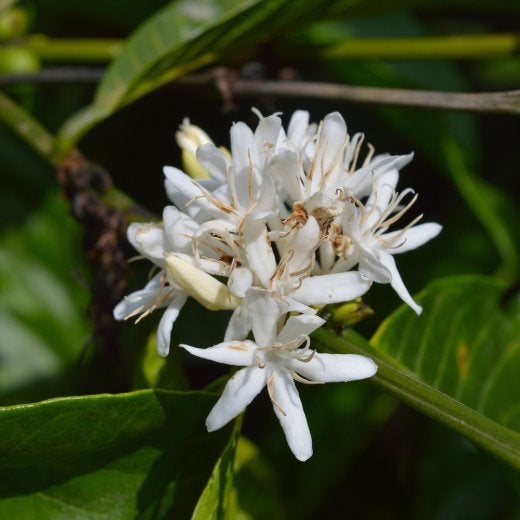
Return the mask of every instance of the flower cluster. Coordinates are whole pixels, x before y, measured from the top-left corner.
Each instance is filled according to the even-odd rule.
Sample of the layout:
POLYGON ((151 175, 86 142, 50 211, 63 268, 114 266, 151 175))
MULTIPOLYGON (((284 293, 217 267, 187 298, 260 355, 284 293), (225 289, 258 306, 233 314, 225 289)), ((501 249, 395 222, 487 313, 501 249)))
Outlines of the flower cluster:
POLYGON ((313 454, 311 438, 295 382, 310 383, 349 381, 371 377, 378 370, 374 362, 365 356, 319 353, 310 348, 309 334, 325 322, 316 312, 322 305, 350 301, 363 295, 373 282, 390 284, 403 301, 420 314, 422 308, 411 298, 396 267, 394 256, 422 245, 440 232, 440 225, 431 223, 416 225, 421 215, 400 229, 394 227, 418 198, 411 189, 396 192, 399 171, 413 156, 375 155, 372 146, 361 160, 363 134, 349 135, 341 114, 329 113, 319 125, 309 123, 309 113, 300 110, 293 114, 286 132, 277 114, 265 117, 258 113, 259 123, 254 133, 244 122, 231 126, 231 153, 216 147, 204 132, 185 121, 176 136, 192 175, 170 166, 164 168, 166 193, 173 204, 164 208, 162 223, 131 224, 127 234, 134 248, 158 267, 158 272, 143 289, 127 296, 114 310, 115 319, 141 318, 156 309, 165 308, 157 333, 158 354, 168 355, 172 326, 188 297, 193 297, 210 310, 233 309, 223 342, 208 348, 182 347, 197 357, 241 367, 228 382, 222 395, 206 420, 208 430, 217 430, 239 414, 263 388, 267 390, 290 447, 297 459, 305 460, 313 454))

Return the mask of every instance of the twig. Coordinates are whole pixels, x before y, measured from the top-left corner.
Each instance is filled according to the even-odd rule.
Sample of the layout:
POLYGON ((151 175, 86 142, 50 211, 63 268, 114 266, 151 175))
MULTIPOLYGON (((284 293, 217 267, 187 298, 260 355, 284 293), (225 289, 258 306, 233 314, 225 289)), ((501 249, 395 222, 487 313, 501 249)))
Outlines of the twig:
POLYGON ((520 90, 500 92, 478 93, 460 93, 420 90, 365 87, 337 84, 294 81, 253 81, 239 79, 230 86, 234 95, 238 97, 248 97, 262 95, 269 95, 282 97, 327 99, 389 105, 412 106, 417 107, 476 112, 520 114, 520 90))
POLYGON ((104 67, 48 67, 32 73, 16 74, 0 74, 0 86, 7 86, 19 84, 37 84, 60 83, 96 83, 100 81, 105 71, 104 67))
MULTIPOLYGON (((229 69, 217 68, 205 73, 186 75, 176 80, 172 85, 206 88, 213 86, 223 95, 226 106, 232 106, 233 98, 263 96, 324 99, 386 105, 406 106, 446 110, 488 113, 520 114, 520 90, 497 92, 471 93, 442 92, 438 91, 369 87, 317 82, 274 80, 254 80, 237 78, 229 69)), ((57 67, 43 69, 37 73, 9 75, 0 75, 0 86, 25 83, 97 82, 103 77, 104 68, 85 68, 57 67)))

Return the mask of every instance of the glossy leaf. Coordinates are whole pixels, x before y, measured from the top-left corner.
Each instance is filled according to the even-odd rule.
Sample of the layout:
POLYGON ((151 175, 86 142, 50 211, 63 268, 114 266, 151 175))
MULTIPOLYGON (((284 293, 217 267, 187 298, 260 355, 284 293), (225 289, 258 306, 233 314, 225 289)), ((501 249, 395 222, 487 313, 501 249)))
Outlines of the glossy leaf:
POLYGON ((192 520, 222 520, 227 519, 232 520, 234 517, 233 508, 233 481, 235 460, 235 456, 240 435, 241 423, 241 419, 234 422, 234 429, 231 437, 226 447, 214 467, 211 476, 202 493, 193 512, 192 520))
POLYGON ((184 393, 146 390, 127 394, 63 398, 30 405, 0 408, 0 426, 3 432, 0 442, 0 518, 105 518, 118 519, 149 518, 186 518, 191 512, 212 468, 227 440, 229 429, 208 436, 203 425, 204 419, 216 399, 211 393, 184 393))
POLYGON ((520 410, 518 404, 520 381, 517 376, 520 365, 520 300, 517 294, 509 301, 503 301, 505 285, 494 279, 477 276, 462 276, 437 280, 416 298, 423 304, 424 312, 419 318, 407 307, 403 306, 383 322, 369 344, 352 332, 347 332, 342 339, 323 331, 315 333, 318 343, 328 349, 339 352, 364 352, 374 357, 380 368, 373 381, 410 405, 451 427, 477 444, 514 465, 520 467, 520 410))
POLYGON ((76 115, 65 124, 58 138, 58 148, 62 151, 69 150, 87 130, 122 106, 159 86, 191 70, 215 61, 219 55, 249 32, 258 29, 258 25, 273 16, 283 2, 279 0, 248 0, 244 1, 230 0, 207 0, 195 3, 187 1, 172 2, 152 17, 135 32, 107 72, 97 91, 94 103, 76 115))

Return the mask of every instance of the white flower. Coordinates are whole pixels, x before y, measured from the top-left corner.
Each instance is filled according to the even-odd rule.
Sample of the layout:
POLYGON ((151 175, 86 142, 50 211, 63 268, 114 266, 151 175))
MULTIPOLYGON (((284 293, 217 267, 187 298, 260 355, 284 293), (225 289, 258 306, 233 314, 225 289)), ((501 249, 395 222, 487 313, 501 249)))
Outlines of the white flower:
MULTIPOLYGON (((363 134, 357 133, 351 138, 347 132, 345 121, 339 113, 335 112, 327 115, 320 124, 317 134, 312 139, 307 135, 305 146, 297 148, 291 143, 286 143, 286 147, 280 146, 270 163, 269 167, 273 176, 278 179, 286 194, 286 201, 290 207, 297 202, 305 208, 308 201, 316 194, 327 197, 331 202, 337 198, 338 190, 347 191, 359 199, 369 195, 373 176, 377 178, 388 170, 401 168, 412 160, 413 154, 402 156, 378 155, 373 157, 374 149, 369 144, 369 151, 362 164, 358 167, 359 155, 364 138, 363 134)), ((303 119, 301 113, 297 119, 303 119)), ((315 208, 309 208, 309 214, 315 208)))
POLYGON ((308 459, 312 454, 312 440, 302 404, 294 381, 307 383, 344 382, 372 377, 378 369, 371 359, 363 356, 343 354, 322 354, 310 349, 308 335, 323 324, 324 320, 314 315, 291 316, 277 336, 273 327, 255 328, 256 343, 251 341, 227 341, 205 349, 201 349, 186 345, 179 345, 194 355, 217 362, 244 367, 234 374, 227 384, 222 395, 207 417, 206 424, 209 431, 217 430, 241 413, 260 391, 266 386, 273 405, 274 411, 280 422, 291 450, 297 459, 303 461, 308 459))
POLYGON ((348 270, 357 265, 359 272, 376 283, 389 283, 403 301, 409 305, 418 315, 423 309, 415 303, 405 286, 397 269, 393 255, 402 253, 417 248, 438 235, 442 228, 438 223, 426 223, 414 226, 423 217, 420 215, 401 230, 389 231, 389 227, 396 223, 411 207, 417 198, 417 194, 404 206, 400 205, 406 196, 414 192, 408 189, 399 194, 394 190, 398 179, 397 170, 389 170, 374 181, 373 191, 364 205, 357 201, 337 219, 337 223, 331 226, 331 239, 330 243, 340 258, 331 269, 331 272, 348 270))
POLYGON ((309 217, 305 225, 295 234, 291 236, 292 242, 286 245, 287 251, 277 264, 264 222, 256 221, 245 226, 244 237, 247 262, 240 268, 233 271, 229 279, 228 285, 232 293, 244 299, 241 304, 234 312, 226 329, 225 340, 245 338, 251 329, 258 306, 253 310, 251 306, 257 306, 259 301, 263 301, 262 309, 270 309, 266 312, 274 324, 281 317, 289 312, 316 313, 312 306, 343 302, 354 299, 364 294, 370 287, 372 282, 357 271, 311 276, 314 263, 315 252, 320 240, 320 232, 319 225, 313 217, 309 217))
POLYGON ((138 316, 137 321, 150 314, 157 309, 166 308, 160 321, 157 331, 156 341, 158 354, 165 357, 169 351, 170 338, 173 325, 187 299, 187 294, 179 285, 175 283, 164 267, 165 244, 166 240, 164 230, 161 225, 153 223, 142 224, 134 223, 129 226, 127 233, 129 241, 142 256, 148 259, 161 269, 142 290, 137 291, 127 296, 114 308, 113 315, 116 320, 125 320, 138 316))

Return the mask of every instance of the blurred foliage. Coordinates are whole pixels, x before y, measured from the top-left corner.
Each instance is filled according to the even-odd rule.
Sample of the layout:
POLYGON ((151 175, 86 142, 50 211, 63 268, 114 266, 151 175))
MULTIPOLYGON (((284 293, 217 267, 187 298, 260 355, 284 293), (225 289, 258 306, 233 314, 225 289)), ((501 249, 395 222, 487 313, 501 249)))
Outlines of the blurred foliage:
MULTIPOLYGON (((348 40, 438 37, 518 33, 519 4, 516 0, 439 2, 431 0, 285 2, 280 0, 177 2, 107 2, 40 0, 2 1, 1 13, 13 7, 25 14, 12 33, 3 32, 0 57, 34 36, 126 42, 100 84, 27 84, 5 87, 5 93, 52 133, 60 132, 66 150, 82 136, 81 152, 109 170, 116 186, 157 215, 167 201, 162 186, 162 166, 181 162, 172 136, 184 117, 205 129, 217 144, 227 146, 229 124, 240 119, 254 125, 251 104, 265 113, 283 111, 285 123, 293 109, 306 108, 315 122, 334 109, 344 114, 351 132, 363 131, 378 152, 403 153, 415 150, 415 161, 402 174, 401 184, 418 190, 420 211, 445 227, 441 235, 426 247, 397 259, 406 284, 415 292, 431 281, 449 275, 488 275, 464 290, 454 282, 437 282, 437 314, 413 320, 406 309, 397 310, 374 336, 378 355, 399 365, 407 377, 425 382, 498 421, 518 431, 517 347, 518 307, 518 206, 520 156, 518 119, 514 116, 472 115, 422 109, 380 108, 341 102, 283 100, 262 96, 245 102, 235 98, 236 111, 223 113, 221 96, 205 87, 184 87, 167 82, 204 64, 231 65, 240 73, 261 78, 293 77, 370 86, 473 92, 520 87, 520 59, 515 48, 494 59, 437 59, 434 48, 427 60, 370 56, 347 59, 348 40), (449 361, 437 385, 432 374, 443 351, 449 361), (487 377, 495 390, 483 404, 475 400, 487 377), (92 103, 98 108, 94 118, 81 119, 80 110, 92 103), (481 357, 459 345, 480 345, 481 357), (345 53, 324 53, 323 49, 345 48, 345 53)), ((23 114, 10 119, 0 113, 0 404, 9 405, 68 395, 84 396, 0 409, 0 516, 7 518, 189 518, 198 501, 196 518, 436 518, 514 518, 520 516, 518 474, 459 435, 404 406, 388 394, 364 382, 300 388, 313 436, 316 455, 304 465, 292 459, 266 398, 252 405, 245 415, 241 439, 238 426, 208 435, 201 425, 216 395, 188 391, 203 388, 225 372, 222 368, 203 365, 175 349, 166 361, 154 357, 153 336, 157 316, 117 328, 123 351, 108 354, 94 337, 88 311, 90 275, 82 244, 83 230, 70 218, 68 203, 58 192, 55 171, 19 138, 23 114), (127 381, 128 390, 145 389, 115 396, 87 394, 112 391, 112 379, 127 381), (215 509, 215 495, 226 499, 215 509)), ((225 312, 208 315, 191 301, 173 330, 174 341, 205 345, 221 338, 225 312)), ((365 298, 376 313, 355 327, 368 338, 400 303, 388 286, 378 286, 365 298)), ((132 263, 129 287, 140 287, 149 267, 132 263)), ((5 59, 1 71, 16 72, 5 59)), ((87 61, 67 56, 71 65, 87 61)), ((35 71, 41 64, 27 61, 35 71)))

